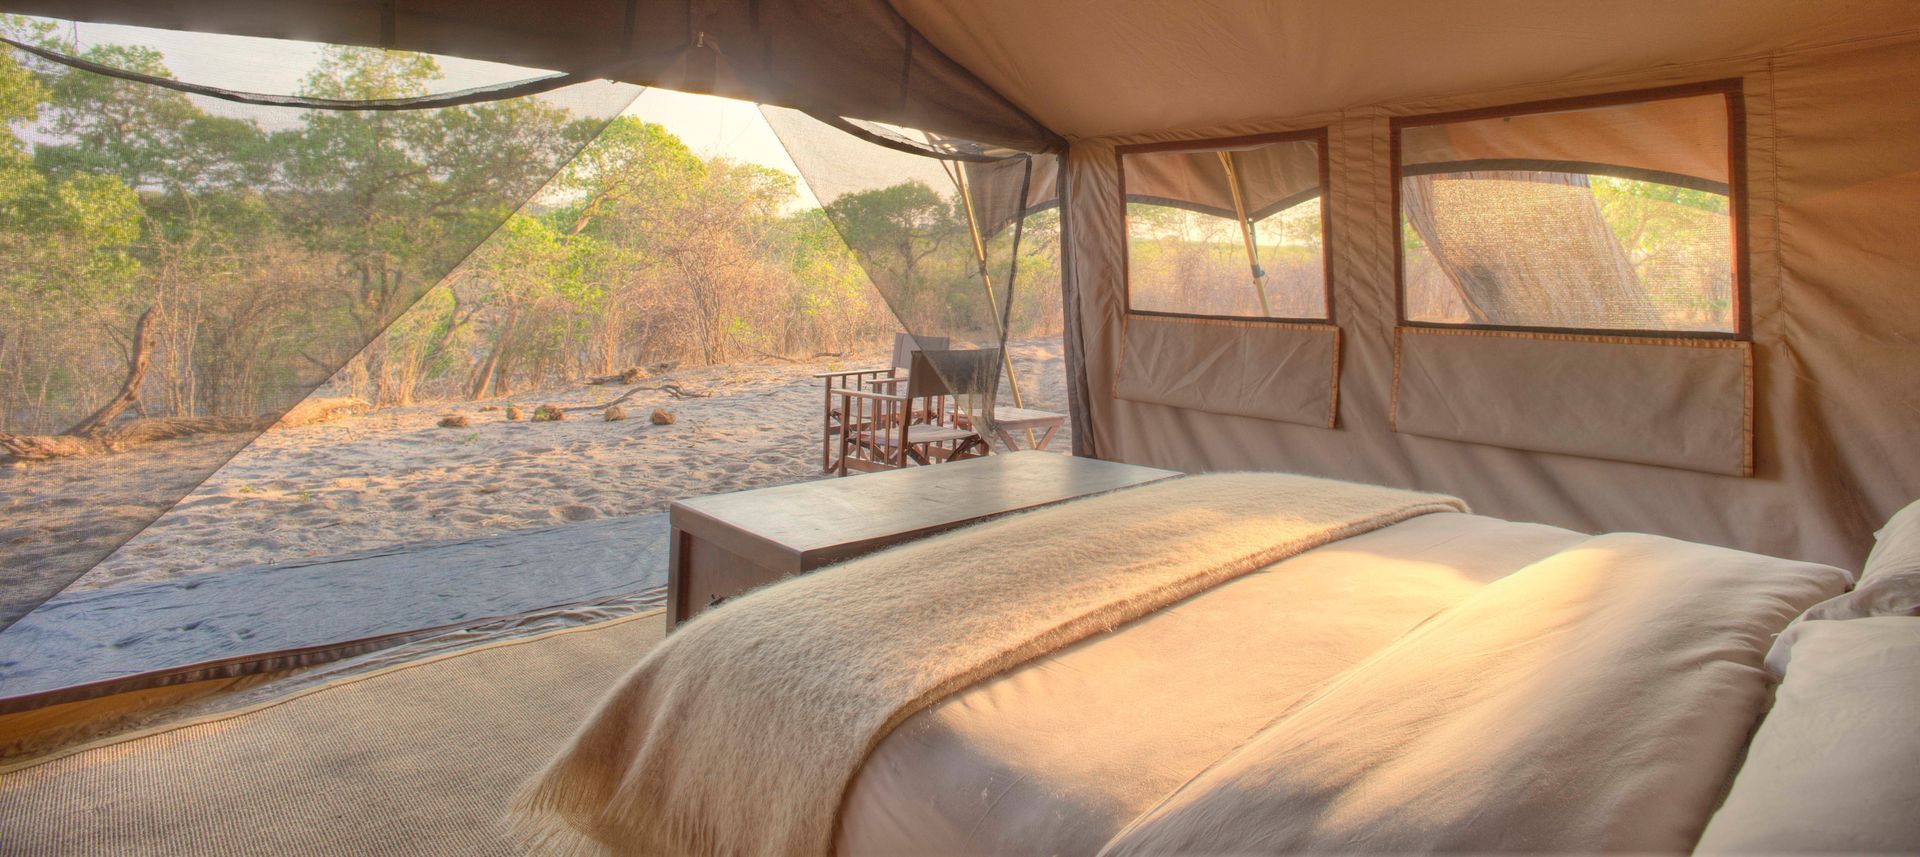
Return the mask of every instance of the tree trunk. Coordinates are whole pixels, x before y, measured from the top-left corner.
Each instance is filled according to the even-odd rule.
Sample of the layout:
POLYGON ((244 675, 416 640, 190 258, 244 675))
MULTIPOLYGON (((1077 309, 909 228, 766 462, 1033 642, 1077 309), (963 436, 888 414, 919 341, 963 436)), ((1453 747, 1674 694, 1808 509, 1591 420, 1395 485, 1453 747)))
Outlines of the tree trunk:
POLYGON ((485 359, 476 372, 469 389, 469 400, 476 400, 504 394, 504 377, 502 371, 505 351, 510 347, 517 323, 518 308, 510 311, 485 359))
POLYGON ((1465 305, 1471 322, 1578 327, 1659 328, 1663 323, 1614 234, 1604 220, 1584 175, 1515 171, 1469 172, 1469 177, 1481 180, 1475 205, 1448 211, 1445 224, 1433 200, 1435 176, 1411 176, 1402 181, 1402 204, 1407 223, 1416 231, 1465 305))
POLYGON ((139 318, 135 328, 127 375, 118 393, 101 408, 67 430, 64 434, 77 437, 89 437, 99 434, 128 407, 138 400, 141 388, 150 365, 152 351, 157 334, 153 322, 158 306, 148 308, 139 318))

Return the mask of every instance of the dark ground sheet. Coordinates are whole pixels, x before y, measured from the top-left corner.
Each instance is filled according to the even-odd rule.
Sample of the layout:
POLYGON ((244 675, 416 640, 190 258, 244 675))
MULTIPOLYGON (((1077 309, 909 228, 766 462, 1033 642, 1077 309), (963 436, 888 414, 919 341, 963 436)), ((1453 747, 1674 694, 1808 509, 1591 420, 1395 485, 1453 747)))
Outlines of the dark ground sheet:
POLYGON ((172 580, 62 593, 0 633, 0 698, 207 661, 329 644, 517 615, 548 607, 595 601, 666 584, 668 520, 664 513, 523 530, 481 538, 394 546, 360 553, 186 576, 172 580))

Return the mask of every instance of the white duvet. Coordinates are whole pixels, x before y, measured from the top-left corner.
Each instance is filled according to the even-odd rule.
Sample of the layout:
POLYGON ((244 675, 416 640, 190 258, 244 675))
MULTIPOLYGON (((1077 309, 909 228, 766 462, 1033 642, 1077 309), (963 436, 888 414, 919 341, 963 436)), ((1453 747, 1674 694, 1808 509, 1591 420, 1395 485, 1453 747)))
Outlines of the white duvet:
POLYGON ((1845 585, 1843 572, 1651 536, 1625 534, 1594 537, 1491 584, 1322 688, 1139 816, 1102 850, 1108 855, 1471 851, 1684 852, 1692 848, 1725 790, 1769 693, 1761 659, 1774 634, 1804 608, 1845 585))

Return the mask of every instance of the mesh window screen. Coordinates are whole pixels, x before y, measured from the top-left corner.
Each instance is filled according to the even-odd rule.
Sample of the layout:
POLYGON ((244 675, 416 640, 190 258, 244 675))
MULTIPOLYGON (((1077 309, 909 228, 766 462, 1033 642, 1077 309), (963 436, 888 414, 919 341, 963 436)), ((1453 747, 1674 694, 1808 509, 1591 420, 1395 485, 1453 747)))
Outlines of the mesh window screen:
POLYGON ((1325 242, 1326 227, 1322 212, 1325 136, 1317 131, 1310 137, 1183 145, 1176 149, 1154 146, 1122 149, 1121 162, 1127 205, 1127 280, 1130 309, 1137 311, 1191 315, 1313 320, 1328 318, 1325 242))
POLYGON ((1732 91, 1695 94, 1631 103, 1496 116, 1418 117, 1397 123, 1400 158, 1402 301, 1407 322, 1637 331, 1737 333, 1740 315, 1729 133, 1738 95, 1732 91))
MULTIPOLYGON (((377 338, 381 331, 456 266, 638 94, 638 86, 583 83, 532 96, 424 110, 344 112, 236 104, 80 70, 12 52, 0 58, 0 106, 10 127, 0 151, 0 460, 1 628, 56 592, 152 521, 377 338)), ((176 64, 208 85, 349 100, 400 98, 486 85, 535 74, 524 69, 379 50, 95 27, 84 45, 74 45, 69 30, 13 20, 10 35, 109 66, 167 78, 176 64)), ((366 353, 372 362, 411 356, 366 353)))
MULTIPOLYGON (((948 377, 949 384, 1004 392, 1024 402, 1024 392, 1008 371, 1005 349, 1019 274, 1020 245, 1028 211, 1043 204, 1038 198, 1052 193, 1053 158, 1002 151, 904 129, 839 120, 831 124, 798 111, 768 106, 762 108, 824 212, 909 335, 919 339, 945 338, 947 350, 999 350, 989 379, 948 377)), ((973 407, 982 429, 990 428, 999 394, 991 391, 973 407)), ((960 360, 955 365, 976 366, 978 361, 960 360)), ((937 360, 932 368, 947 372, 937 360)))

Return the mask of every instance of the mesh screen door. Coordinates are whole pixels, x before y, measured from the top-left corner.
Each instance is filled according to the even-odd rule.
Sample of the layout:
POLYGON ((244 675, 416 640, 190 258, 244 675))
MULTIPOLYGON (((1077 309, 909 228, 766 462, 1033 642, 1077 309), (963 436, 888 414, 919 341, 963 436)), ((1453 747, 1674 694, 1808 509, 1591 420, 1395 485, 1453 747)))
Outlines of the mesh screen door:
MULTIPOLYGON (((13 50, 0 58, 0 108, 10 126, 0 150, 0 445, 12 461, 0 471, 1 628, 46 599, 138 532, 342 367, 488 237, 640 91, 630 84, 582 83, 532 95, 428 109, 350 112, 233 103, 62 65, 13 50)), ((8 35, 115 69, 167 79, 184 68, 198 84, 347 101, 413 98, 529 77, 530 70, 400 52, 122 28, 89 28, 83 45, 68 28, 12 19, 8 35)), ((367 353, 366 361, 416 359, 416 355, 367 353)))

